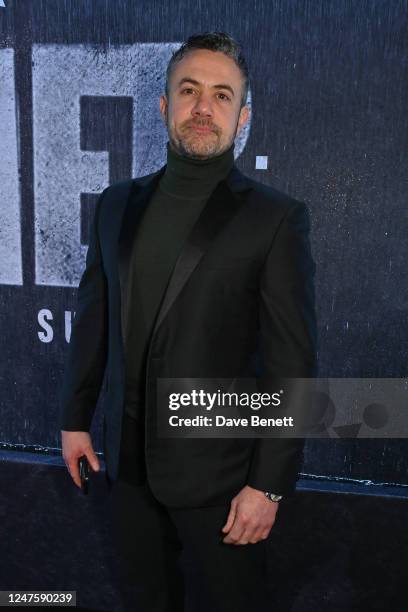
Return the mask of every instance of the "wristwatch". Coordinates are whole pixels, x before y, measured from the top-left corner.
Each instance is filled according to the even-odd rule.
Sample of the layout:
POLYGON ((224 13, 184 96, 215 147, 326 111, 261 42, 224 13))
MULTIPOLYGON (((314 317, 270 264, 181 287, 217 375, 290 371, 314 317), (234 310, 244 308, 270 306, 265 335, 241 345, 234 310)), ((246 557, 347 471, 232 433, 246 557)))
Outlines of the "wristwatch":
POLYGON ((276 502, 280 501, 283 497, 284 496, 276 494, 269 492, 264 492, 265 496, 271 501, 275 501, 276 502))

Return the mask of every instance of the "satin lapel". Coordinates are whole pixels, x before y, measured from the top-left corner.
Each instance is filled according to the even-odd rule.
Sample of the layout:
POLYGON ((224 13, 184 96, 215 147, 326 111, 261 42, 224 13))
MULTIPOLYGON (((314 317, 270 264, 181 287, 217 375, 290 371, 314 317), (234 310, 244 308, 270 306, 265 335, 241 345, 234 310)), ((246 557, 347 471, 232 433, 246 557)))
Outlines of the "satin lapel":
POLYGON ((166 164, 158 171, 154 173, 141 185, 137 185, 135 180, 130 189, 121 222, 121 227, 118 242, 118 259, 119 275, 121 295, 121 309, 122 337, 125 338, 125 316, 124 307, 126 303, 126 290, 128 286, 128 280, 130 260, 133 245, 138 225, 140 221, 152 194, 165 170, 166 164))
POLYGON ((251 188, 245 176, 234 165, 227 178, 220 182, 209 198, 182 248, 172 272, 160 306, 153 330, 153 335, 160 325, 191 275, 203 256, 209 248, 216 237, 241 206, 245 198, 239 197, 237 193, 251 188))

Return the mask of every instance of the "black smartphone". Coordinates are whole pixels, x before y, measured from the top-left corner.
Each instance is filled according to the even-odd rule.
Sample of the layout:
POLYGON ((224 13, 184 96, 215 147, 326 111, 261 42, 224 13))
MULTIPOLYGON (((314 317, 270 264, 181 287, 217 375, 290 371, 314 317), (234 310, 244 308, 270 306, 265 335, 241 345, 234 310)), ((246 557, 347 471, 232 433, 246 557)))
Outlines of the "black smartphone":
POLYGON ((89 486, 89 464, 87 459, 85 455, 84 455, 79 458, 79 468, 81 484, 81 489, 84 494, 88 494, 89 486))

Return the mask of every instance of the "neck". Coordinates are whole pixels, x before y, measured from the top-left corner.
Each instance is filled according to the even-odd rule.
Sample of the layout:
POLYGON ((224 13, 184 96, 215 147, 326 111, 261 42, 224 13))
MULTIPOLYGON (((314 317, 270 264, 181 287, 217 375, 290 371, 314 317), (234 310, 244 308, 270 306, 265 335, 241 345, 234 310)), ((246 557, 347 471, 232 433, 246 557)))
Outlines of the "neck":
POLYGON ((216 156, 206 159, 197 159, 178 154, 167 141, 167 163, 165 171, 159 182, 160 189, 167 194, 185 198, 201 198, 210 195, 218 183, 228 175, 234 164, 234 142, 227 150, 216 156))

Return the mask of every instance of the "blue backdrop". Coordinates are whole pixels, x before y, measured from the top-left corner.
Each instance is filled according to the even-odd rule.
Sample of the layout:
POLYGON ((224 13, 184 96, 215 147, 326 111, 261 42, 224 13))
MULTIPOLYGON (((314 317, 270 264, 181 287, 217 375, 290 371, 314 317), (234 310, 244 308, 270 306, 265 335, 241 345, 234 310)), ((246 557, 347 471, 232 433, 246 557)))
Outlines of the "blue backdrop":
MULTIPOLYGON (((159 96, 163 91, 165 69, 171 54, 190 34, 214 29, 227 32, 242 43, 250 69, 250 123, 237 144, 237 165, 248 175, 308 203, 312 221, 312 248, 317 267, 316 289, 319 330, 319 375, 339 377, 406 377, 408 357, 407 207, 406 203, 407 87, 407 2, 374 0, 267 0, 145 1, 5 0, 0 8, 0 293, 1 301, 0 440, 6 448, 43 447, 43 451, 58 448, 57 401, 80 275, 84 269, 89 226, 97 196, 110 182, 155 171, 165 162, 166 134, 159 115, 159 96)), ((348 440, 308 440, 304 473, 387 482, 407 483, 407 444, 405 440, 348 440)), ((97 450, 102 450, 99 411, 93 425, 97 450)))

